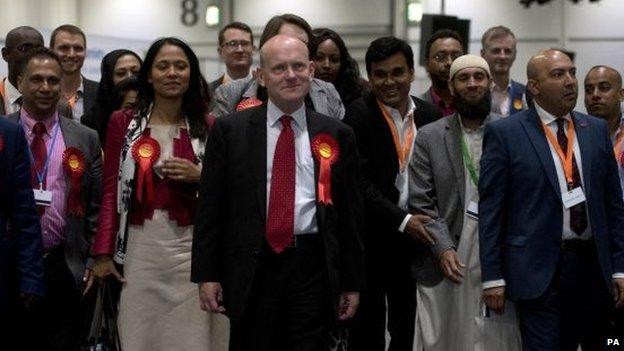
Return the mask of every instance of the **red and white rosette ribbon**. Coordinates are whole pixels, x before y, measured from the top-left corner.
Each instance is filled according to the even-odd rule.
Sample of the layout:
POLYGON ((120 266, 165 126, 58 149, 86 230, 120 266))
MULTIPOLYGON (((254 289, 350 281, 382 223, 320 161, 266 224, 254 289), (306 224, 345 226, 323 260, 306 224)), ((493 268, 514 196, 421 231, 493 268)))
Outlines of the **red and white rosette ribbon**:
POLYGON ((160 147, 157 141, 149 136, 144 135, 137 139, 132 148, 132 155, 138 166, 136 178, 136 198, 139 203, 148 203, 154 200, 154 195, 152 169, 152 165, 160 157, 160 147))
POLYGON ((312 149, 315 157, 320 165, 319 169, 318 188, 318 198, 320 203, 325 205, 332 204, 331 193, 331 165, 337 161, 340 153, 338 142, 331 136, 325 133, 320 133, 315 136, 312 142, 312 149))
POLYGON ((262 105, 264 103, 260 100, 252 97, 253 98, 247 98, 239 102, 236 107, 236 111, 240 111, 262 105))
POLYGON ((62 164, 66 174, 70 179, 70 189, 68 197, 67 206, 68 215, 80 216, 84 215, 84 208, 81 199, 81 181, 86 169, 86 157, 80 149, 73 147, 69 147, 63 152, 62 159, 62 164))
POLYGON ((1 133, 0 136, 0 154, 4 151, 5 145, 5 139, 3 135, 1 133))

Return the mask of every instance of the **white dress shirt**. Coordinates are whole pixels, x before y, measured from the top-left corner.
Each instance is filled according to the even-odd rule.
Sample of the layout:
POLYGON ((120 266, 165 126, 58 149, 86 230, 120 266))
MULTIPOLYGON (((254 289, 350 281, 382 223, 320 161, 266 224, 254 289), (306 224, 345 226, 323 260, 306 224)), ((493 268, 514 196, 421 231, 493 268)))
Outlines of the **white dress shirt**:
POLYGON ((294 235, 314 233, 318 232, 316 216, 316 188, 314 168, 314 163, 307 126, 305 106, 304 104, 292 114, 286 114, 276 106, 269 99, 267 106, 267 147, 266 151, 267 159, 267 189, 266 204, 268 210, 271 187, 271 181, 273 162, 277 141, 282 129, 282 124, 279 119, 285 115, 291 116, 294 120, 291 124, 294 134, 296 171, 295 192, 294 217, 294 235))
MULTIPOLYGON (((511 80, 509 80, 507 87, 498 87, 493 80, 491 86, 491 112, 505 116, 509 116, 510 112, 511 102, 511 80)), ((525 109, 527 108, 527 104, 526 99, 524 93, 522 99, 522 108, 525 109)))
POLYGON ((79 86, 75 94, 76 94, 76 98, 74 106, 72 108, 72 119, 80 124, 80 120, 84 113, 84 86, 82 77, 81 76, 81 81, 79 86))
POLYGON ((5 114, 10 114, 18 111, 21 107, 17 100, 21 98, 21 94, 18 89, 11 84, 8 78, 4 78, 3 82, 4 86, 4 98, 5 114))

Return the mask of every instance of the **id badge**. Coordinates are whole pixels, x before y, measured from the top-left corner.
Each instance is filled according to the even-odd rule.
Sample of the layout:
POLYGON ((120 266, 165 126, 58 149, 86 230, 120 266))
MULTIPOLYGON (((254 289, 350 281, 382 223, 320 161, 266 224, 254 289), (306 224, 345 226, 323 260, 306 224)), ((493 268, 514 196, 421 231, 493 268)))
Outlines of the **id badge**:
POLYGON ((565 209, 570 209, 569 208, 578 204, 586 201, 586 200, 585 196, 581 187, 577 187, 562 194, 562 201, 564 205, 565 209))
POLYGON ((478 202, 472 201, 470 201, 466 210, 466 215, 470 218, 477 221, 478 219, 478 202))
POLYGON ((45 206, 47 207, 51 205, 52 199, 52 192, 50 191, 45 190, 41 189, 33 189, 34 197, 36 205, 41 206, 45 206))

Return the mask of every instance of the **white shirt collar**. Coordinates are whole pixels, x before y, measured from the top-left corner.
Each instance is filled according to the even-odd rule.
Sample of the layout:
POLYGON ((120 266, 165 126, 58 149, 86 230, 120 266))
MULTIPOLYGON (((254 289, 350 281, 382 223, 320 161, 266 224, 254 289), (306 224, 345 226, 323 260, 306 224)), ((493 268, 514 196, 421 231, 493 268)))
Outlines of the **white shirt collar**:
MULTIPOLYGON (((542 123, 547 125, 553 123, 559 118, 555 116, 544 110, 538 103, 534 101, 534 106, 535 104, 536 111, 542 123)), ((569 121, 571 118, 570 113, 569 113, 561 117, 569 121)))
MULTIPOLYGON (((228 74, 227 69, 226 70, 223 76, 222 83, 223 84, 225 84, 233 81, 236 79, 234 79, 228 74)), ((240 78, 238 79, 246 79, 252 77, 252 73, 251 66, 246 77, 240 78)))
POLYGON ((282 116, 287 115, 291 116, 300 130, 305 130, 306 122, 305 104, 302 102, 301 107, 291 114, 287 114, 282 111, 269 99, 267 105, 267 116, 268 126, 273 127, 277 123, 282 116))
POLYGON ((21 94, 17 88, 13 86, 11 82, 6 78, 5 77, 4 82, 5 91, 7 95, 7 99, 10 104, 14 104, 21 96, 21 94))
POLYGON ((510 90, 511 86, 511 79, 509 79, 507 86, 503 88, 504 87, 499 87, 492 79, 492 82, 490 87, 491 89, 491 91, 503 92, 507 92, 510 90))
POLYGON ((397 118, 397 117, 401 120, 405 117, 412 113, 416 110, 416 107, 413 100, 410 95, 408 99, 408 104, 405 116, 400 116, 398 109, 396 109, 385 104, 383 104, 386 109, 393 117, 397 118))

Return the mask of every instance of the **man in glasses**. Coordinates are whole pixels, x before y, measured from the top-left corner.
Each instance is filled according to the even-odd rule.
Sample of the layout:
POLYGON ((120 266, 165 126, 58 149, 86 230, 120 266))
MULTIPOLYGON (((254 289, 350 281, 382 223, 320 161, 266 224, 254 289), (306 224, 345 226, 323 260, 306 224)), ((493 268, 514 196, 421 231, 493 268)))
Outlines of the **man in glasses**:
POLYGON ((31 49, 37 47, 42 47, 44 44, 42 34, 34 28, 27 26, 21 26, 10 30, 6 36, 5 47, 2 48, 2 56, 8 65, 8 77, 4 78, 0 84, 0 114, 4 115, 18 111, 21 106, 21 94, 16 87, 17 85, 17 77, 19 73, 18 62, 24 57, 26 52, 31 49))
POLYGON ((452 103, 453 99, 448 84, 450 67, 454 59, 464 54, 464 50, 461 39, 458 33, 449 29, 444 29, 435 32, 428 40, 426 44, 425 57, 425 67, 431 79, 431 86, 420 98, 429 102, 435 105, 443 116, 447 116, 455 113, 456 111, 452 103))
POLYGON ((248 25, 240 22, 233 22, 226 25, 219 33, 219 46, 218 50, 219 54, 226 66, 226 71, 222 76, 210 83, 210 91, 213 92, 221 85, 237 79, 248 77, 251 75, 251 69, 254 48, 252 31, 248 25))

